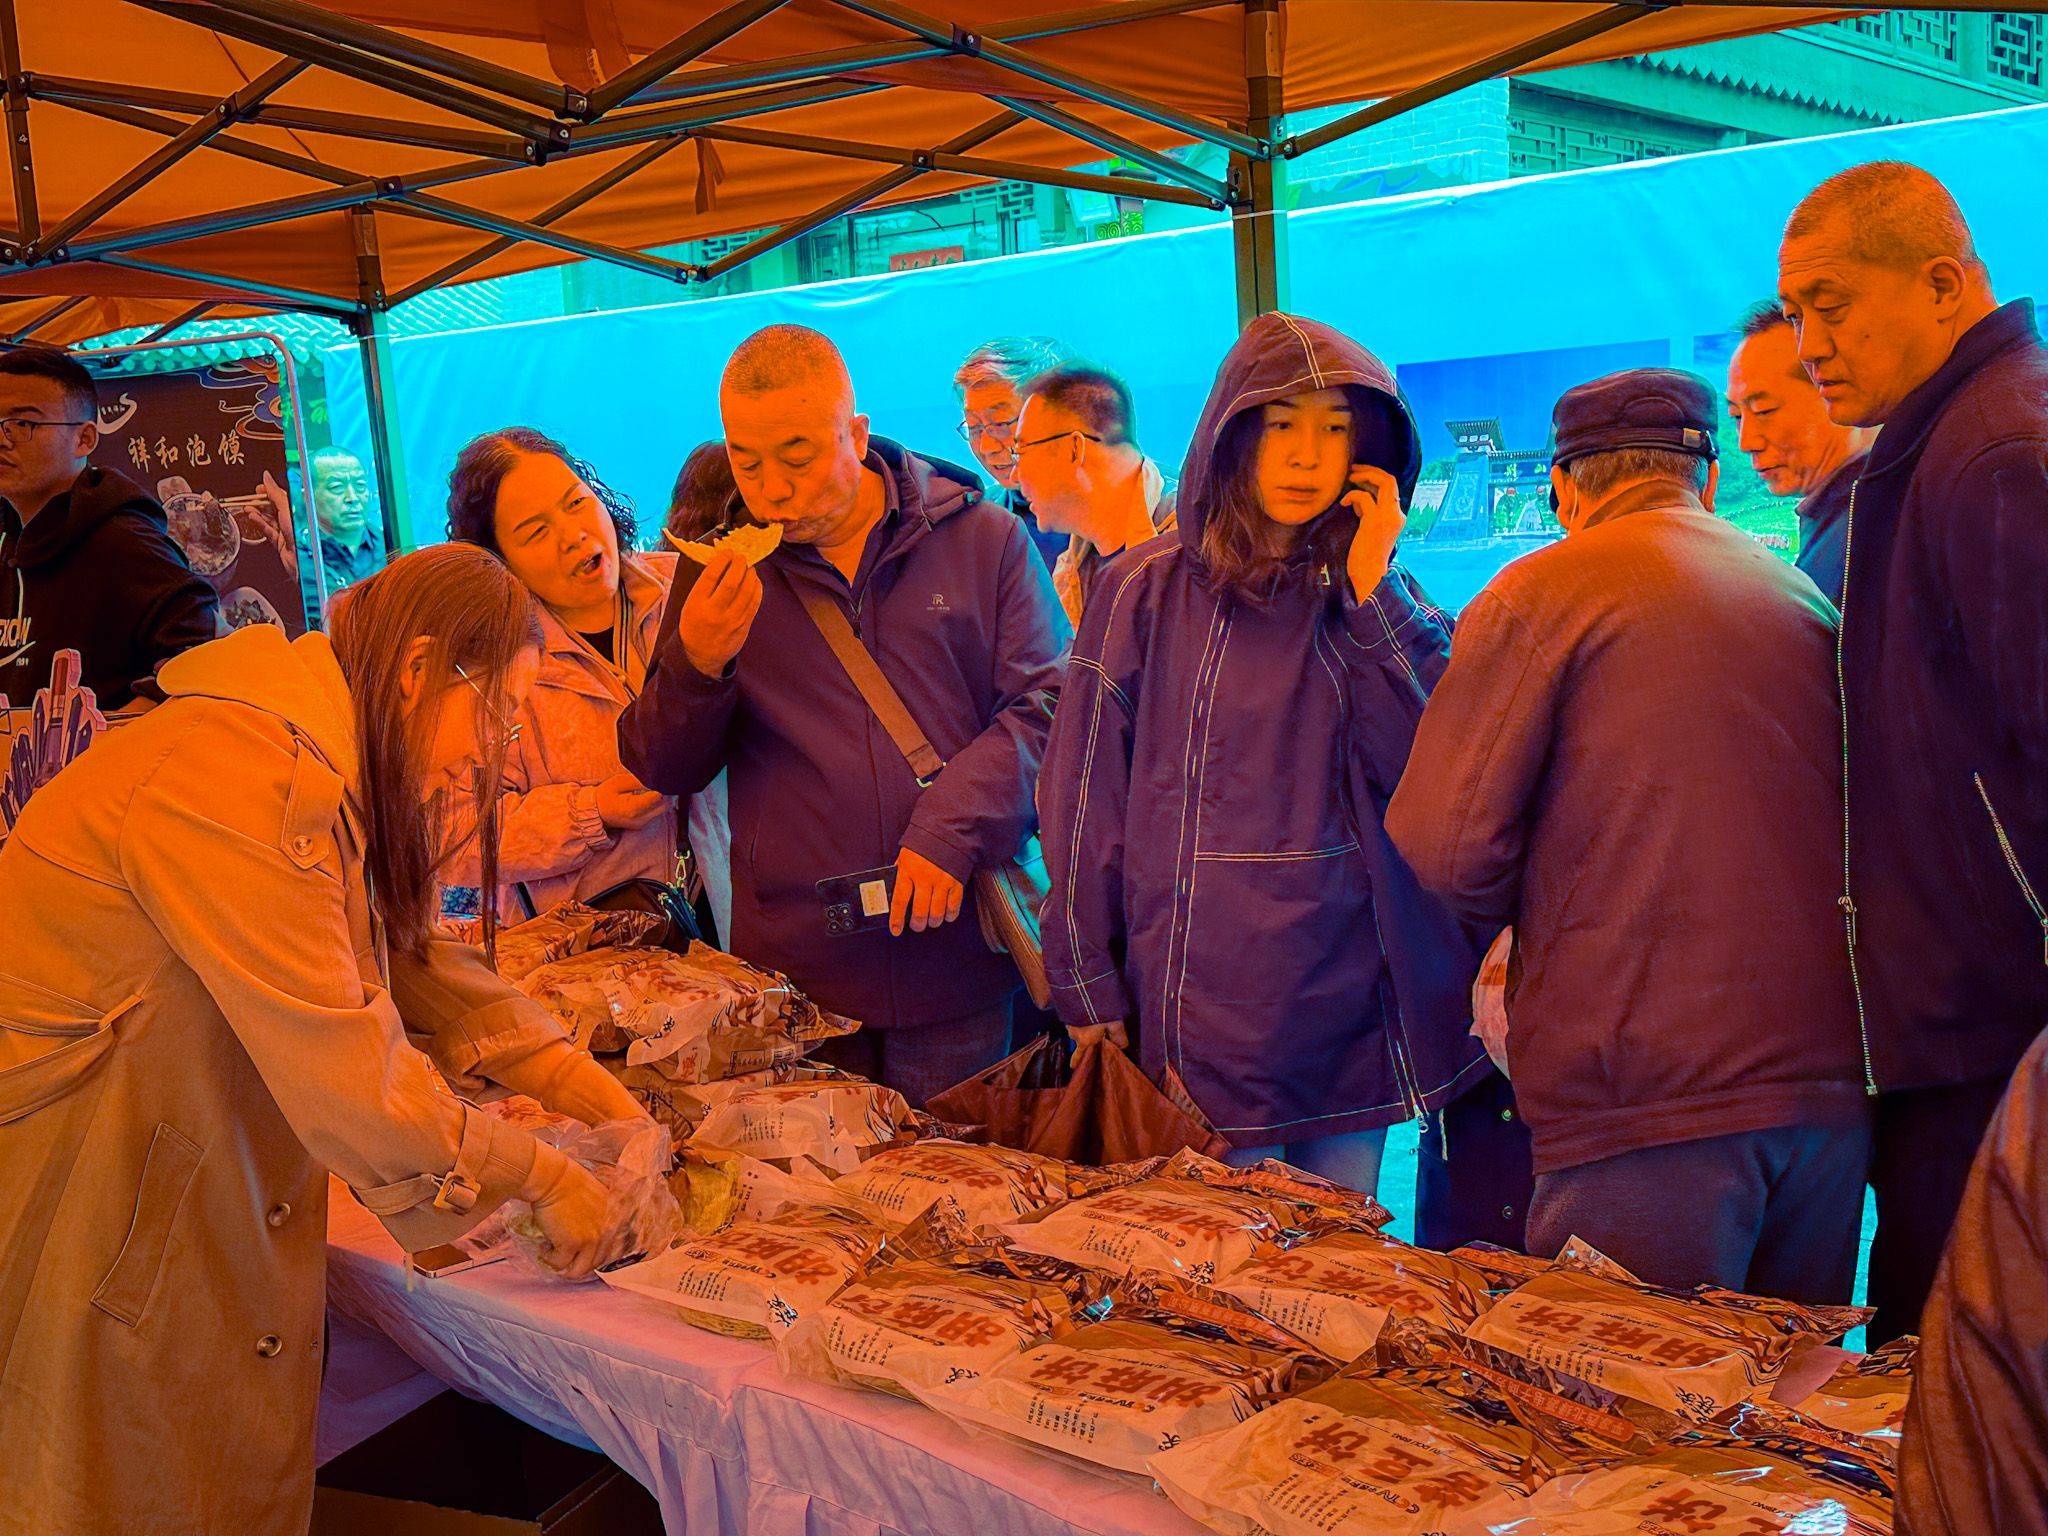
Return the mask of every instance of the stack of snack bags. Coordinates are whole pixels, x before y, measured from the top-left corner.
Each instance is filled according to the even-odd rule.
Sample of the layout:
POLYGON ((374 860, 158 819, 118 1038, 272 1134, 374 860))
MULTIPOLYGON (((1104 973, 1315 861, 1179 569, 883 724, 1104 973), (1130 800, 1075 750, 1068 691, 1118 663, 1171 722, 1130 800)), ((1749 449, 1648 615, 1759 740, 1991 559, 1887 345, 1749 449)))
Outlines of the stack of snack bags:
POLYGON ((1864 1438, 1888 1456, 1895 1457, 1909 1400, 1919 1345, 1918 1337, 1910 1335, 1894 1339, 1870 1354, 1847 1358, 1825 1382, 1794 1405, 1801 1415, 1839 1432, 1864 1438))
POLYGON ((1293 1333, 1329 1359, 1346 1365, 1369 1352, 1390 1318, 1410 1318, 1453 1332, 1477 1320, 1489 1304, 1489 1274, 1457 1257, 1409 1245, 1371 1229, 1338 1227, 1277 1252, 1258 1255, 1217 1280, 1216 1288, 1293 1333))
POLYGON ((1141 1171, 1146 1174, 1109 1191, 1053 1208, 1048 1214, 1007 1224, 1001 1231, 1021 1249, 1116 1273, 1158 1273, 1192 1284, 1212 1284, 1255 1257, 1279 1252, 1287 1236, 1309 1220, 1350 1220, 1376 1229, 1392 1217, 1374 1201, 1273 1161, 1251 1169, 1232 1169, 1189 1150, 1141 1171))
POLYGON ((1409 1319, 1393 1325, 1398 1346, 1240 1424, 1151 1457, 1149 1467, 1168 1498, 1193 1517, 1228 1536, 1321 1536, 1334 1530, 1390 1536, 1436 1536, 1452 1529, 1478 1531, 1523 1517, 1535 1492, 1554 1477, 1654 1448, 1670 1417, 1618 1401, 1542 1368, 1506 1370, 1489 1365, 1486 1350, 1409 1319))
POLYGON ((1768 1389, 1796 1347, 1831 1341, 1868 1319, 1868 1311, 1849 1307, 1806 1306, 1704 1286, 1681 1292, 1649 1285, 1577 1242, 1555 1263, 1504 1293, 1466 1331, 1470 1338, 1632 1398, 1705 1422, 1768 1389))
POLYGON ((964 1143, 950 1138, 934 1138, 880 1152, 837 1181, 837 1190, 888 1226, 900 1227, 920 1217, 941 1199, 951 1199, 970 1228, 983 1232, 1065 1201, 1078 1192, 1077 1185, 1100 1183, 1101 1177, 1070 1163, 1020 1150, 964 1143))
POLYGON ((793 1373, 907 1397, 972 1380, 1010 1359, 1108 1312, 1108 1280, 1099 1273, 984 1241, 930 1259, 896 1262, 873 1270, 791 1327, 779 1342, 782 1365, 793 1373))
POLYGON ((894 1090, 828 1067, 793 1065, 777 1081, 745 1085, 718 1095, 687 1138, 691 1150, 734 1153, 787 1167, 803 1159, 838 1175, 851 1174, 867 1157, 920 1135, 932 1123, 914 1113, 905 1099, 894 1090))
POLYGON ((1186 1441, 1232 1426, 1329 1373, 1329 1365, 1290 1336, 1227 1298, 1167 1286, 1129 1303, 1119 1300, 1106 1318, 1056 1336, 975 1375, 918 1387, 918 1398, 942 1414, 1005 1436, 1118 1470, 1144 1472, 1149 1458, 1186 1441))

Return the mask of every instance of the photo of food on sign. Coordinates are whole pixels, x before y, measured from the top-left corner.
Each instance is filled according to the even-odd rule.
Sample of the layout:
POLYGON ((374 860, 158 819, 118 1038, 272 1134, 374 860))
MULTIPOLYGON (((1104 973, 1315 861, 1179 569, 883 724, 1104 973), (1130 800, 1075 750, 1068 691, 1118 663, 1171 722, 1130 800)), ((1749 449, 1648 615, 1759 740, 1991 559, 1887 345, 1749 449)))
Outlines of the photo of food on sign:
POLYGON ((309 627, 300 579, 300 540, 290 499, 283 397, 274 360, 252 359, 182 371, 101 379, 100 440, 92 461, 151 488, 163 505, 170 532, 192 568, 219 592, 221 618, 230 628, 272 622, 296 637, 309 627))

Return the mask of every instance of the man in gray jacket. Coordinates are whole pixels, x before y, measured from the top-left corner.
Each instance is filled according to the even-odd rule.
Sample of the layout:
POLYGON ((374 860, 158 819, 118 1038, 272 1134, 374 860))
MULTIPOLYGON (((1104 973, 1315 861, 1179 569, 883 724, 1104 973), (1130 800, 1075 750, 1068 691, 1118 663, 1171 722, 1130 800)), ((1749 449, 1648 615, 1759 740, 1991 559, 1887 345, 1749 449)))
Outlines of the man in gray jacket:
POLYGON ((1647 368, 1569 390, 1556 406, 1552 484, 1566 541, 1512 563, 1466 609, 1387 818, 1388 831, 1423 883, 1469 921, 1514 925, 1507 1054, 1516 1096, 1534 1138, 1536 1182, 1528 1228, 1529 1251, 1548 1256, 1577 1234, 1651 1281, 1679 1286, 1708 1282, 1807 1301, 1847 1302, 1852 1288, 1869 1140, 1853 1000, 1838 914, 1840 767, 1832 665, 1833 609, 1810 581, 1712 514, 1718 482, 1712 391, 1689 373, 1647 368))

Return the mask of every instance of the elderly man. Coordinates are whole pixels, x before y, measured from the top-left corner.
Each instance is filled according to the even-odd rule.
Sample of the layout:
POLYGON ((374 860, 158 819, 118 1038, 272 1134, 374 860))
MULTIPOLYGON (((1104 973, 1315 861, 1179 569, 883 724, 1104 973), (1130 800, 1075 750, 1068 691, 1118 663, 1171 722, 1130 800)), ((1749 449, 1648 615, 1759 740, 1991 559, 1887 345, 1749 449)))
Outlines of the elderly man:
POLYGON ((1797 334, 1778 302, 1757 305, 1740 324, 1740 340, 1728 366, 1727 406, 1739 432, 1739 445, 1774 496, 1799 496, 1800 549, 1796 564, 1840 608, 1846 549, 1847 510, 1873 431, 1835 423, 1799 359, 1797 334))
POLYGON ((312 487, 326 588, 330 595, 376 571, 385 563, 386 553, 370 476, 359 458, 346 448, 328 444, 312 454, 312 487))
POLYGON ((956 430, 968 444, 981 468, 1000 488, 999 501, 1023 520, 1048 568, 1066 548, 1067 537, 1043 530, 1035 520, 1027 495, 1019 488, 1016 445, 1022 406, 1021 388, 1035 375, 1066 360, 1068 352, 1061 342, 1046 336, 1004 336, 986 342, 970 353, 953 375, 963 417, 956 430))
POLYGON ((1017 976, 1010 958, 990 951, 965 903, 973 871, 1012 858, 1035 827, 1034 792, 1069 633, 1047 575, 1019 520, 984 500, 976 477, 871 434, 840 353, 817 331, 781 324, 752 335, 729 360, 719 388, 726 447, 746 512, 784 536, 757 568, 729 547, 679 571, 663 621, 663 646, 619 728, 624 764, 650 788, 693 795, 727 768, 734 859, 731 950, 789 975, 823 1005, 861 1020, 867 1028, 840 1045, 839 1063, 889 1083, 918 1101, 975 1073, 1004 1052, 1017 976), (830 646, 813 611, 833 609, 869 652, 945 765, 934 778, 914 773, 830 646), (893 866, 893 901, 880 924, 830 922, 819 883, 857 875, 887 884, 893 866))
POLYGON ((1135 406, 1126 382, 1110 371, 1085 364, 1066 364, 1041 373, 1025 384, 1015 451, 1017 479, 1043 532, 1068 535, 1070 542, 1054 564, 1054 584, 1070 620, 1078 628, 1085 604, 1105 559, 1175 527, 1173 490, 1164 473, 1138 446, 1135 406))
POLYGON ((1556 406, 1552 485, 1565 540, 1510 564, 1466 609, 1387 817, 1387 830, 1420 879, 1471 921, 1515 927, 1507 1049, 1516 1095, 1534 1139, 1536 1182, 1527 1235, 1531 1253, 1552 1255, 1575 1233, 1652 1281, 1681 1286, 1705 1282, 1814 1302, 1848 1300, 1854 1279, 1870 1130, 1859 1070, 1855 1008, 1834 909, 1839 791, 1833 672, 1833 611, 1812 585, 1716 516, 1715 398, 1703 380, 1671 369, 1614 374, 1569 391, 1556 406))
POLYGON ((1837 424, 1883 428, 1858 478, 1842 621, 1841 668, 1846 701, 1847 875, 1838 894, 1867 1019, 1866 1078, 1878 1098, 1873 1173, 1879 1222, 1869 1265, 1873 1343, 1914 1330, 1978 1144, 2017 1061, 2048 1020, 2048 525, 2048 361, 2027 300, 1999 307, 1961 211, 1937 180, 1914 166, 1874 162, 1824 181, 1791 215, 1780 248, 1780 297, 1798 332, 1800 357, 1837 424))

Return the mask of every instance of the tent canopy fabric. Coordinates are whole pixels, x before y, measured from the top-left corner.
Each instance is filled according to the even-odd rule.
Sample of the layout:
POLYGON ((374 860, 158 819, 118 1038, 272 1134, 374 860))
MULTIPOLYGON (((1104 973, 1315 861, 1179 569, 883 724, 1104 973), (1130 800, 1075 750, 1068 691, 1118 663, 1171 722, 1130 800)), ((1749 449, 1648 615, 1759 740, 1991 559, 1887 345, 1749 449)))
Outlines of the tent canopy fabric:
MULTIPOLYGON (((60 341, 173 318, 210 299, 220 315, 281 306, 340 312, 382 307, 483 251, 463 281, 576 258, 580 241, 622 251, 791 224, 855 198, 878 205, 937 194, 1003 174, 1048 176, 1113 157, 1175 198, 1243 206, 1243 192, 1162 167, 1158 152, 1208 137, 1259 161, 1288 147, 1263 135, 1272 101, 1248 84, 1248 12, 1270 14, 1270 69, 1287 112, 1401 95, 1468 72, 1503 73, 1539 38, 1557 43, 1528 67, 1582 63, 1839 18, 1844 10, 1708 3, 1624 6, 1520 0, 1108 0, 1055 14, 1027 0, 927 0, 935 14, 880 0, 348 0, 318 9, 299 0, 0 0, 13 13, 6 114, 16 173, 0 180, 10 230, 0 266, 0 332, 60 341), (155 155, 162 168, 128 188, 120 183, 155 155), (642 88, 621 104, 606 98, 613 81, 642 88), (967 157, 967 165, 917 157, 936 149, 967 157), (536 223, 569 244, 532 243, 536 223)), ((645 268, 688 283, 690 268, 648 257, 645 268)))

